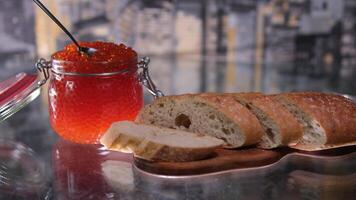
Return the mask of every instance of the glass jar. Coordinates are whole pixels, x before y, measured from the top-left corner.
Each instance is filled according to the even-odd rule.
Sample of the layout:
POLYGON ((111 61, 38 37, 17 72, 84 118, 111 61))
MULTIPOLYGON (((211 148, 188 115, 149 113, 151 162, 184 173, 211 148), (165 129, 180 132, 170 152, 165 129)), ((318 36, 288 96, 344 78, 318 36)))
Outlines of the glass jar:
POLYGON ((142 86, 145 86, 154 98, 163 96, 162 92, 157 89, 149 76, 148 65, 150 61, 148 57, 145 57, 138 63, 136 52, 120 43, 119 47, 112 43, 96 42, 85 44, 96 45, 97 52, 93 55, 84 55, 79 53, 73 44, 68 46, 62 51, 55 53, 50 61, 41 58, 36 64, 37 70, 43 74, 44 79, 38 80, 37 75, 31 74, 21 73, 0 83, 0 122, 11 116, 37 97, 40 93, 41 88, 50 78, 49 85, 49 105, 50 123, 55 132, 63 138, 72 142, 90 144, 97 143, 102 134, 106 131, 113 122, 125 120, 133 120, 143 105, 143 95, 142 86))
POLYGON ((65 139, 76 142, 83 143, 96 143, 100 137, 109 127, 114 121, 133 120, 143 105, 143 92, 141 84, 139 82, 137 70, 138 68, 136 57, 126 62, 108 62, 88 63, 89 68, 102 69, 120 69, 116 71, 107 72, 103 71, 95 73, 86 73, 74 71, 76 68, 71 66, 78 65, 83 63, 72 62, 56 60, 52 60, 52 74, 49 85, 49 103, 50 123, 55 132, 65 139))
MULTIPOLYGON (((84 63, 71 62, 52 59, 51 61, 40 59, 36 64, 37 69, 44 74, 44 79, 38 83, 40 88, 50 78, 48 95, 49 99, 49 105, 50 123, 55 132, 63 138, 77 143, 90 144, 98 143, 98 140, 113 122, 125 120, 133 120, 136 116, 143 105, 143 97, 142 84, 152 94, 154 98, 163 96, 162 92, 156 88, 150 77, 148 70, 149 58, 145 56, 139 63, 136 58, 122 62, 100 62, 87 64, 96 66, 104 70, 92 73, 73 70, 77 68, 67 66, 80 65, 84 63), (117 70, 105 71, 105 69, 119 69, 117 70)), ((88 66, 88 69, 92 67, 88 66)))

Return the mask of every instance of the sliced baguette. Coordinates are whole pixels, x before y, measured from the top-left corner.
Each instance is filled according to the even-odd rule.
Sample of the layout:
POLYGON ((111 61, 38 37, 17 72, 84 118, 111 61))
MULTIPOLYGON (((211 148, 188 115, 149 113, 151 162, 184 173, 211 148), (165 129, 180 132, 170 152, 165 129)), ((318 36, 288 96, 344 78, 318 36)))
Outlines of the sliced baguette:
POLYGON ((281 104, 275 100, 271 97, 267 96, 264 96, 253 99, 247 106, 258 118, 265 132, 265 133, 262 137, 261 141, 258 145, 259 147, 267 149, 275 148, 281 146, 292 146, 296 144, 303 135, 303 129, 301 125, 295 117, 281 104))
POLYGON ((213 137, 201 134, 195 134, 183 131, 165 128, 162 128, 149 125, 135 124, 137 123, 126 121, 113 123, 106 133, 101 137, 100 141, 107 149, 125 152, 132 153, 136 156, 146 160, 156 160, 181 162, 198 160, 206 158, 212 154, 215 149, 222 146, 224 142, 223 141, 213 137))
POLYGON ((250 93, 236 93, 226 94, 228 95, 232 95, 237 102, 238 100, 238 102, 246 107, 248 107, 248 106, 252 100, 253 100, 257 98, 265 96, 264 94, 256 92, 252 92, 250 93))
POLYGON ((263 130, 258 120, 248 109, 238 102, 230 95, 207 94, 205 94, 170 96, 159 98, 152 103, 144 107, 139 114, 136 121, 140 123, 149 124, 178 129, 185 130, 196 133, 203 133, 225 140, 225 148, 234 148, 259 143, 263 130))
POLYGON ((350 100, 344 97, 338 95, 312 92, 300 92, 298 93, 288 93, 272 96, 277 100, 294 115, 303 126, 304 131, 303 136, 301 139, 293 148, 309 151, 314 150, 318 150, 343 146, 356 145, 356 105, 350 100))
POLYGON ((249 109, 258 119, 260 123, 264 130, 264 134, 262 135, 260 143, 259 142, 258 147, 266 149, 277 148, 275 147, 294 145, 299 139, 303 133, 301 125, 287 109, 283 107, 280 103, 276 101, 272 98, 261 93, 236 93, 234 94, 227 94, 229 95, 233 95, 234 99, 249 109))

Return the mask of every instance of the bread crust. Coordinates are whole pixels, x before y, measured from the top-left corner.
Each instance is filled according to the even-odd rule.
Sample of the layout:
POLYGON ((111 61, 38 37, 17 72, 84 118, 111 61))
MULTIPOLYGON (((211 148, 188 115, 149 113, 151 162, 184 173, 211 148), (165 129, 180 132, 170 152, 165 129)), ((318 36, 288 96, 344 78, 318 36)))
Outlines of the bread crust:
MULTIPOLYGON (((295 93, 288 93, 277 95, 277 97, 287 98, 288 100, 292 102, 307 114, 319 122, 319 123, 325 131, 326 137, 326 142, 323 147, 318 147, 321 149, 329 148, 333 146, 345 146, 346 143, 351 145, 356 142, 356 104, 351 101, 351 100, 339 95, 322 93, 310 92, 297 92, 295 93)), ((317 147, 313 148, 305 148, 310 150, 313 149, 317 149, 317 147)))
POLYGON ((201 148, 197 149, 187 148, 172 148, 168 146, 163 146, 152 158, 151 160, 156 161, 161 161, 180 162, 184 162, 202 160, 210 157, 214 155, 214 150, 218 147, 214 148, 201 148))
POLYGON ((235 100, 233 96, 229 95, 224 95, 218 94, 209 93, 205 94, 200 94, 195 97, 199 99, 208 103, 212 106, 217 108, 220 111, 230 118, 239 126, 241 130, 245 135, 245 140, 243 146, 251 145, 256 144, 260 141, 261 137, 264 132, 258 120, 255 115, 244 106, 235 100))
POLYGON ((249 93, 230 93, 230 94, 228 93, 227 95, 232 95, 236 101, 237 101, 245 106, 246 106, 252 101, 257 98, 259 98, 265 96, 263 93, 256 92, 253 92, 249 93))
POLYGON ((275 123, 278 128, 281 139, 281 143, 279 146, 283 145, 285 146, 294 145, 301 138, 303 134, 303 130, 302 126, 294 116, 285 108, 281 104, 276 101, 270 96, 262 96, 255 99, 251 101, 252 105, 257 107, 265 113, 275 123))
POLYGON ((352 141, 354 142, 350 142, 339 144, 329 144, 321 146, 310 146, 297 144, 293 146, 290 146, 291 148, 299 150, 308 151, 316 151, 332 149, 343 147, 351 146, 355 146, 356 145, 356 141, 352 141))

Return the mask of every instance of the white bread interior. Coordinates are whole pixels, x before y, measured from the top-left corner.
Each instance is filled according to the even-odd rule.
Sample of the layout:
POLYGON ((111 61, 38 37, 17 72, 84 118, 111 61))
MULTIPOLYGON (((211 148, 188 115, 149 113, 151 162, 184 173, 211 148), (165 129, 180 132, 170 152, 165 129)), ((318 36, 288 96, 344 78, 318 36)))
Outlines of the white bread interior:
POLYGON ((203 133, 221 139, 225 141, 224 148, 234 148, 258 143, 263 131, 257 119, 249 110, 229 96, 207 95, 187 95, 164 97, 158 99, 143 108, 136 119, 137 123, 149 124, 164 127, 166 127, 183 130, 195 133, 203 133))
POLYGON ((287 99, 288 98, 282 97, 276 97, 277 100, 290 111, 303 126, 304 132, 302 137, 297 144, 301 147, 299 148, 310 149, 316 149, 323 146, 325 144, 327 139, 325 131, 318 121, 313 118, 313 117, 309 115, 292 102, 287 99))
POLYGON ((207 135, 201 134, 195 134, 184 131, 147 125, 139 124, 128 121, 122 121, 120 122, 113 123, 106 133, 101 137, 100 141, 105 147, 109 149, 123 152, 134 153, 135 156, 148 160, 179 161, 189 161, 202 159, 208 157, 217 148, 223 145, 223 141, 207 135))

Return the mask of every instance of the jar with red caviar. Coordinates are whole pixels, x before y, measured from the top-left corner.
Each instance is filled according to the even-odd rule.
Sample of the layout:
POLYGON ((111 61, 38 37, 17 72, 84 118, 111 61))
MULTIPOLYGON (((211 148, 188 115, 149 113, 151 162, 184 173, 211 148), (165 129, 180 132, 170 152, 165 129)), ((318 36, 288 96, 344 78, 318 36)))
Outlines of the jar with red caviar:
POLYGON ((114 122, 124 120, 133 120, 143 105, 143 93, 141 84, 147 86, 150 92, 157 96, 161 95, 160 91, 156 90, 149 76, 147 68, 148 62, 147 58, 138 63, 136 52, 122 44, 118 45, 112 43, 102 42, 83 42, 79 44, 84 47, 94 48, 96 51, 91 55, 84 54, 78 51, 75 45, 71 44, 67 46, 61 51, 57 52, 52 55, 51 63, 41 60, 37 65, 39 70, 43 72, 46 79, 49 77, 49 69, 52 71, 49 86, 49 103, 50 123, 55 132, 65 139, 79 143, 97 143, 100 137, 109 127, 114 122), (142 73, 137 72, 142 67, 142 73))

